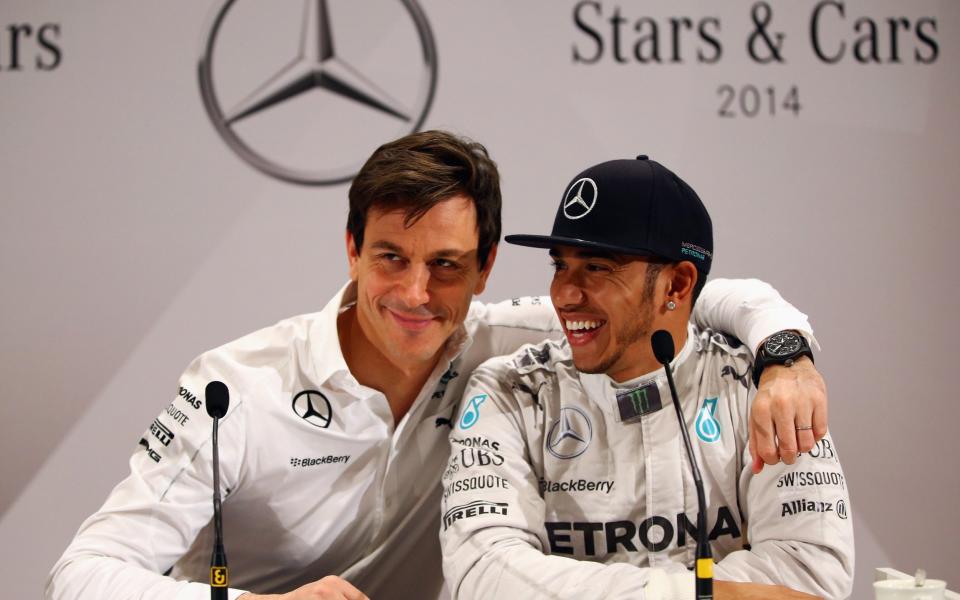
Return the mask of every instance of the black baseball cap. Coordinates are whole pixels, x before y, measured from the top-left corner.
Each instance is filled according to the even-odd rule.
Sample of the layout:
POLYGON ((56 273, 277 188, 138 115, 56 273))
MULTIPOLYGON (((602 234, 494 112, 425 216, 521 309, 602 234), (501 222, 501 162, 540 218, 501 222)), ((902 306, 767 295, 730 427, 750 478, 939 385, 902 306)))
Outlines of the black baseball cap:
POLYGON ((634 160, 621 159, 604 162, 591 167, 578 174, 565 189, 550 235, 509 235, 504 238, 509 243, 528 247, 549 248, 561 245, 596 249, 621 254, 660 257, 674 262, 691 261, 703 275, 709 272, 712 260, 713 247, 712 224, 709 214, 695 191, 669 169, 641 154, 634 160))

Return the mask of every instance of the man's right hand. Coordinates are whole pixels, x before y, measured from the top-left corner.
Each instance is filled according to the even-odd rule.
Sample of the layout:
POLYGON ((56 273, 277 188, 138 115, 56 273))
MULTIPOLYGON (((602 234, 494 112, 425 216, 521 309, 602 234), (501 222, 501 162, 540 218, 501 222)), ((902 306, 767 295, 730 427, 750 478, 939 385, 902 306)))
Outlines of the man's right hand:
POLYGON ((336 576, 327 576, 315 582, 303 586, 291 592, 285 594, 261 595, 247 593, 240 596, 238 600, 370 600, 367 596, 344 579, 336 576))
POLYGON ((819 597, 793 590, 784 586, 750 583, 744 583, 714 580, 713 587, 715 600, 813 600, 819 597))

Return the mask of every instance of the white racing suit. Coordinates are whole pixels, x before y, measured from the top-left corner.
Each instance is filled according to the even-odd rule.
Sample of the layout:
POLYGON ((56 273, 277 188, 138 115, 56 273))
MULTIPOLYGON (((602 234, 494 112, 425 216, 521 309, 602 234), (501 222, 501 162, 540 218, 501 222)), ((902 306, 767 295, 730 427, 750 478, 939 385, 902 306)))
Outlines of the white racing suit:
MULTIPOLYGON (((439 479, 449 452, 447 436, 468 375, 483 361, 560 332, 549 298, 520 298, 495 304, 473 303, 462 326, 447 343, 439 362, 404 419, 395 424, 385 394, 360 384, 349 371, 341 352, 337 330, 337 315, 356 300, 355 285, 347 285, 321 312, 291 318, 198 356, 171 390, 172 401, 143 433, 132 438, 131 474, 114 489, 100 510, 87 519, 50 574, 44 597, 59 600, 180 600, 209 598, 209 563, 212 546, 212 499, 211 423, 204 406, 203 389, 210 380, 223 380, 231 391, 229 413, 221 420, 219 438, 224 530, 231 600, 247 590, 263 593, 283 593, 327 575, 341 575, 375 599, 435 597, 442 584, 435 518, 440 496, 439 479)), ((705 287, 694 318, 735 331, 756 346, 762 338, 784 328, 811 331, 804 315, 785 302, 770 286, 756 280, 715 280, 705 287)))
MULTIPOLYGON (((441 534, 446 582, 455 599, 522 598, 693 598, 697 512, 697 496, 664 369, 619 386, 605 375, 580 374, 574 367, 569 346, 564 340, 543 342, 482 364, 468 381, 459 417, 451 433, 451 455, 443 479, 441 534)), ((704 482, 715 579, 777 584, 830 598, 844 598, 851 592, 854 558, 850 501, 835 446, 829 435, 790 466, 780 463, 753 476, 748 445, 748 416, 753 395, 750 351, 733 338, 691 326, 686 344, 672 362, 679 399, 704 482)))

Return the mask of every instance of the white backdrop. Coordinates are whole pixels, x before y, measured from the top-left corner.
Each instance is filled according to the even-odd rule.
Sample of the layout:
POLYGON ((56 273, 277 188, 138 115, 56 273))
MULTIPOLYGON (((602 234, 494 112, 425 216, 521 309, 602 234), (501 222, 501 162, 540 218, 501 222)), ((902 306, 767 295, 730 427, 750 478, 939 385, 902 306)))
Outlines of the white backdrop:
MULTIPOLYGON (((955 238, 960 148, 960 2, 942 1, 669 2, 665 0, 509 1, 420 0, 437 45, 436 95, 423 125, 467 134, 486 144, 503 171, 505 233, 547 231, 565 184, 579 169, 602 160, 646 153, 674 169, 698 191, 713 215, 716 243, 713 276, 757 276, 770 282, 811 317, 823 349, 816 363, 829 381, 831 428, 847 472, 857 539, 857 597, 868 597, 873 566, 918 567, 960 586, 955 567, 960 482, 953 444, 960 415, 953 385, 959 327, 953 311, 958 295, 955 238), (811 28, 824 55, 843 55, 834 65, 816 57, 811 28), (654 53, 653 24, 660 61, 640 62, 654 53)), ((240 159, 217 133, 201 101, 196 67, 221 0, 67 3, 44 0, 4 0, 0 7, 0 392, 0 544, 5 598, 32 598, 78 526, 122 477, 139 435, 171 399, 179 372, 195 354, 289 315, 318 310, 346 278, 343 244, 347 185, 299 186, 262 174, 240 159)), ((253 115, 235 128, 265 155, 300 169, 346 168, 410 125, 319 89, 253 115)), ((401 107, 416 107, 420 77, 418 34, 400 0, 329 1, 337 53, 401 107)), ((231 106, 295 55, 304 0, 238 0, 225 17, 214 60, 216 92, 231 106)), ((544 254, 505 246, 484 299, 545 292, 550 275, 544 254)))

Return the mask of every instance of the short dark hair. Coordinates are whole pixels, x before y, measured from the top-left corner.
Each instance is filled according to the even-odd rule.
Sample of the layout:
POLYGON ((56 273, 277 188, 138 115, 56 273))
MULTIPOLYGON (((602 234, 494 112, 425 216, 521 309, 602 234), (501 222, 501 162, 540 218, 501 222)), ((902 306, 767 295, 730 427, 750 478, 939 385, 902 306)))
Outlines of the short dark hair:
POLYGON ((465 195, 473 201, 477 215, 479 268, 484 268, 490 251, 501 239, 501 195, 498 169, 484 146, 470 139, 444 131, 432 130, 411 134, 381 146, 371 155, 352 182, 349 192, 349 211, 346 230, 353 236, 358 254, 362 246, 366 219, 370 208, 405 211, 405 223, 408 227, 437 204, 457 195, 465 195))

